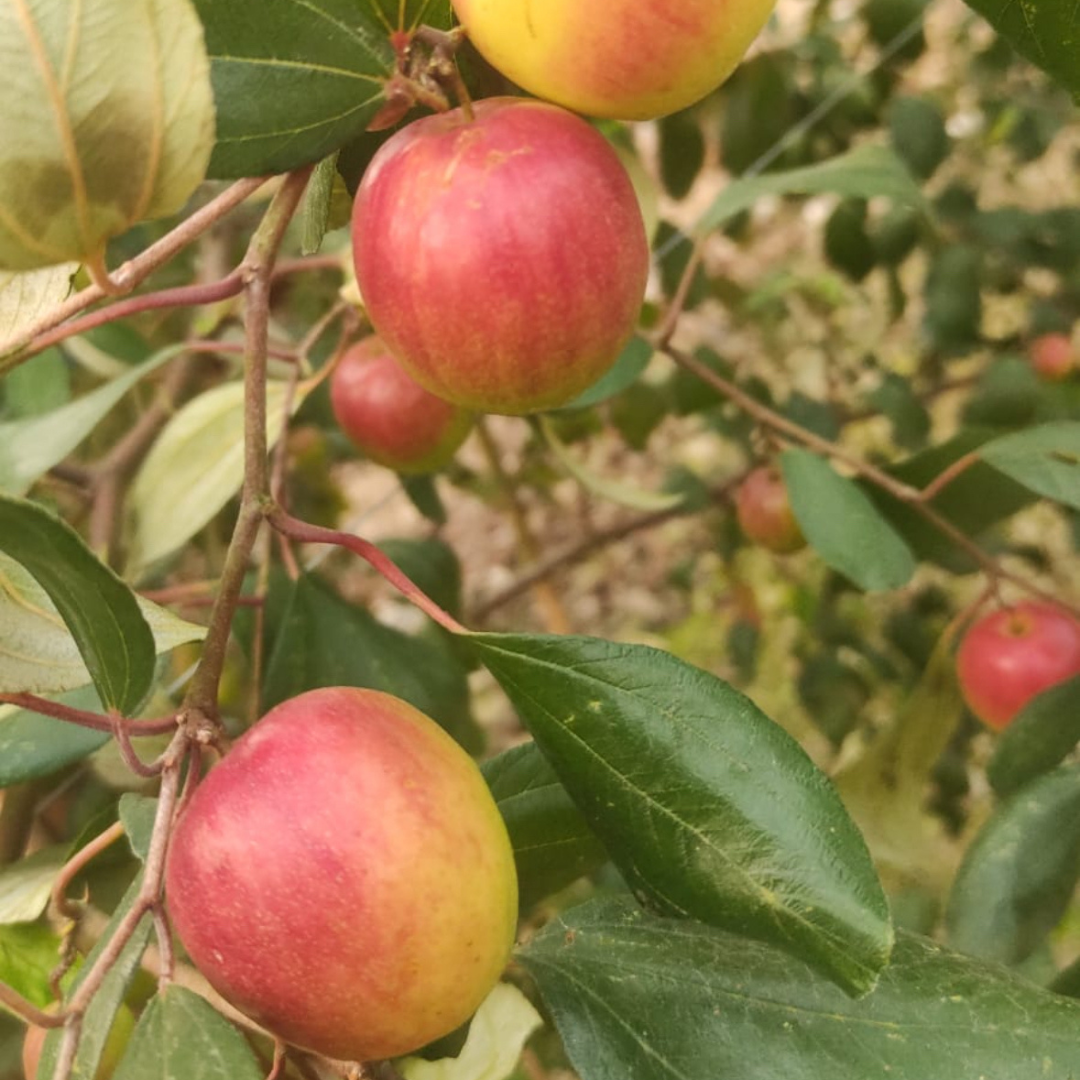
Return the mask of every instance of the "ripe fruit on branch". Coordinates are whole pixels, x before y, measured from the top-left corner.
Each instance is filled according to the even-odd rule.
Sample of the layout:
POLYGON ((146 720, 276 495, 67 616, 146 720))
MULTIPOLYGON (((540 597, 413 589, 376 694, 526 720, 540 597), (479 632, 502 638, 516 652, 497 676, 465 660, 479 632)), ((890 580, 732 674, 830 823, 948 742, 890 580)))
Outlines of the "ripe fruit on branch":
POLYGON ((783 478, 774 466, 761 466, 751 472, 741 484, 736 494, 736 514, 740 527, 747 538, 776 553, 785 554, 796 551, 805 546, 806 542, 792 510, 783 478))
POLYGON ((175 827, 166 865, 166 900, 176 929, 193 962, 227 1000, 284 1040, 339 1060, 371 1060, 401 1055, 446 1034, 469 1018, 498 979, 507 960, 516 927, 517 887, 513 855, 502 818, 475 763, 434 721, 399 699, 377 691, 341 687, 313 690, 276 706, 246 734, 199 786, 175 827))
POLYGON ((971 711, 988 726, 997 729, 1006 727, 1033 697, 1080 673, 1080 623, 1070 614, 1050 604, 1026 601, 983 617, 971 626, 962 641, 957 654, 957 668, 961 690, 971 711))
POLYGON ((474 418, 469 412, 429 393, 407 374, 378 337, 372 336, 351 347, 339 362, 330 379, 330 393, 333 412, 342 430, 369 459, 401 473, 418 474, 436 471, 448 463, 471 429, 474 418))
POLYGON ((669 114, 695 103, 727 79, 769 17, 776 0, 608 0, 600 17, 593 6, 576 0, 453 0, 454 8, 470 39, 489 62, 515 83, 538 96, 591 116, 645 120, 669 114))
POLYGON ((1049 381, 1060 381, 1068 377, 1076 364, 1071 339, 1063 333, 1048 333, 1031 340, 1028 349, 1028 355, 1032 366, 1038 375, 1049 381))
POLYGON ((373 326, 396 357, 423 386, 444 399, 476 411, 521 414, 554 408, 569 402, 606 372, 634 331, 648 275, 648 246, 633 186, 610 144, 583 120, 553 105, 514 98, 492 98, 476 103, 471 121, 460 109, 420 119, 394 135, 375 155, 358 189, 353 216, 353 250, 359 288, 373 326))

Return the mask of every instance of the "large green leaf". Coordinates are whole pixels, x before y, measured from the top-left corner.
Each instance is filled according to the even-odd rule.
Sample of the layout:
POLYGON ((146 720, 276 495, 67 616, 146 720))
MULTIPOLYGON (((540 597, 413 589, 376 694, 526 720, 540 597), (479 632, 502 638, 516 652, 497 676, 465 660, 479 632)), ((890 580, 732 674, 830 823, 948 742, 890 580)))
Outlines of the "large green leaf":
POLYGON ((534 978, 561 1034, 574 1068, 583 1080, 866 1080, 1068 1080, 1080 1076, 1080 1004, 1044 991, 999 967, 952 954, 923 939, 903 934, 874 994, 853 1002, 808 968, 780 952, 693 921, 659 919, 619 899, 589 903, 564 913, 517 954, 534 978))
POLYGON ((33 483, 70 454, 91 432, 98 423, 139 380, 182 351, 183 345, 162 350, 145 362, 78 399, 52 412, 7 423, 0 424, 0 490, 15 495, 23 495, 33 483))
POLYGON ((190 0, 96 0, 91 4, 53 3, 40 0, 0 4, 0 166, 0 267, 19 270, 102 256, 107 241, 140 221, 179 211, 205 175, 214 138, 214 107, 202 30, 190 0))
POLYGON ((280 628, 269 659, 263 691, 263 706, 270 707, 303 692, 324 686, 358 686, 381 690, 403 698, 441 724, 470 751, 479 749, 480 735, 471 717, 466 673, 451 644, 442 638, 414 637, 380 623, 362 608, 346 602, 317 577, 304 575, 290 588, 280 628))
POLYGON ((667 913, 690 916, 774 943, 811 963, 854 991, 871 989, 893 943, 887 905, 863 841, 831 785, 791 737, 728 684, 659 650, 583 637, 475 634, 468 638, 514 704, 565 787, 629 883, 646 902, 667 913))
MULTIPOLYGON (((144 460, 131 487, 126 506, 128 514, 128 573, 136 576, 157 561, 178 550, 201 529, 240 491, 244 472, 244 385, 240 382, 230 382, 213 388, 186 403, 170 420, 144 460)), ((267 387, 267 440, 273 446, 285 427, 286 383, 272 380, 267 387)), ((297 393, 291 403, 294 410, 302 403, 303 393, 297 393)))
POLYGON ((1077 51, 1080 40, 1080 9, 1065 0, 967 0, 968 4, 986 18, 1022 55, 1047 72, 1072 92, 1075 98, 1080 102, 1080 64, 1077 59, 1077 51))
POLYGON ((837 474, 826 460, 808 451, 791 449, 781 455, 782 471, 792 508, 807 541, 830 567, 843 574, 857 586, 869 591, 895 589, 907 584, 917 565, 910 548, 856 483, 837 474))
POLYGON ((0 549, 22 566, 48 595, 75 642, 104 705, 126 715, 136 709, 150 687, 154 672, 155 650, 152 634, 133 593, 111 570, 96 559, 73 529, 34 503, 0 496, 0 549))
POLYGON ((607 854, 534 742, 511 749, 484 763, 482 770, 506 824, 514 851, 518 877, 520 906, 524 910, 607 861, 607 854))
MULTIPOLYGON (((5 543, 0 538, 0 692, 30 692, 47 695, 54 695, 82 687, 91 682, 91 675, 77 642, 63 621, 56 605, 45 590, 23 566, 1 553, 5 543)), ((184 621, 168 611, 140 597, 135 597, 135 602, 152 635, 154 652, 161 655, 184 643, 201 639, 205 633, 204 627, 184 621)), ((81 707, 92 709, 100 708, 100 700, 94 702, 81 707)), ((0 766, 0 776, 8 763, 5 759, 0 766)))
POLYGON ((114 1080, 148 1080, 155 1077, 164 1080, 261 1080, 266 1075, 241 1033, 203 998, 183 987, 174 984, 166 987, 153 998, 140 1018, 127 1049, 114 1075, 114 1080))
POLYGON ((996 810, 968 849, 949 898, 946 919, 950 945, 969 954, 1005 963, 1017 963, 1030 955, 1064 914, 1080 876, 1080 766, 1072 765, 1050 773, 1022 789, 996 810))
POLYGON ((217 143, 209 166, 212 177, 233 177, 283 171, 321 159, 364 132, 384 101, 384 84, 394 71, 395 57, 390 34, 421 23, 449 26, 449 0, 414 0, 406 4, 380 0, 261 0, 256 19, 245 5, 211 0, 194 0, 205 27, 217 113, 217 143))
POLYGON ((888 197, 899 203, 921 206, 924 198, 917 184, 898 157, 891 150, 878 146, 861 146, 830 160, 806 167, 736 180, 728 184, 697 223, 695 230, 699 234, 721 227, 744 210, 750 209, 763 195, 809 195, 833 193, 852 198, 888 197))
POLYGON ((1006 796, 1017 790, 1036 777, 1058 765, 1080 743, 1080 675, 1036 695, 1000 735, 987 771, 992 785, 999 795, 1006 796))
POLYGON ((1005 475, 1043 497, 1080 509, 1080 422, 1063 422, 1042 425, 997 439, 983 446, 980 455, 983 460, 1005 475))

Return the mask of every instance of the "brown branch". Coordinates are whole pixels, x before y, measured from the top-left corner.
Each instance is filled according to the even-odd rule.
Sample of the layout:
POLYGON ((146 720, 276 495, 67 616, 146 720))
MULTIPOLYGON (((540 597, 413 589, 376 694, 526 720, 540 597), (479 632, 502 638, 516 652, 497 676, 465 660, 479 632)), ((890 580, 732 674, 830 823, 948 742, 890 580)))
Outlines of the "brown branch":
POLYGON ((85 845, 66 862, 53 884, 51 902, 55 911, 64 918, 78 920, 81 914, 81 906, 68 900, 66 893, 76 875, 96 857, 124 835, 124 825, 118 821, 85 845))
MULTIPOLYGON (((0 693, 0 704, 7 704, 79 726, 106 733, 113 732, 113 719, 108 715, 73 708, 29 693, 0 693)), ((173 730, 176 725, 176 714, 151 720, 124 720, 124 728, 130 736, 159 735, 173 730)))

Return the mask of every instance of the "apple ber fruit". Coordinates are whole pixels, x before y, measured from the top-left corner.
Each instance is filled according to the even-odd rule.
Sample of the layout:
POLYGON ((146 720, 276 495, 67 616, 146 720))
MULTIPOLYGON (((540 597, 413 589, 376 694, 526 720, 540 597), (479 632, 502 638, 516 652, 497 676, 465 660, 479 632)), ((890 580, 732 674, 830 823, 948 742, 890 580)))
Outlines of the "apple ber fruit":
POLYGON ((471 430, 473 418, 469 412, 428 392, 407 373, 376 336, 371 336, 349 348, 330 377, 330 397, 335 418, 345 434, 372 461, 404 474, 422 474, 436 471, 448 463, 471 430))
POLYGON ((471 41, 488 62, 515 83, 537 96, 587 115, 628 120, 652 119, 673 113, 700 100, 728 78, 772 13, 776 0, 609 0, 601 11, 579 0, 452 0, 454 8, 471 41))
POLYGON ((745 536, 774 553, 787 554, 803 548, 806 542, 791 507, 785 483, 779 471, 774 466, 761 466, 749 473, 736 492, 735 503, 737 520, 745 536))
POLYGON ((634 188, 611 145, 585 121, 552 104, 505 97, 476 102, 471 120, 461 108, 417 120, 395 134, 378 151, 365 172, 353 206, 353 252, 360 294, 374 329, 409 373, 435 395, 474 411, 522 414, 554 408, 570 401, 608 371, 634 331, 650 267, 648 245, 634 188))
POLYGON ((1070 339, 1065 333, 1047 333, 1033 339, 1028 346, 1028 354, 1031 365, 1040 377, 1053 382, 1061 381, 1068 377, 1075 365, 1074 350, 1070 339))
POLYGON ((336 687, 310 691, 277 705, 250 729, 200 784, 176 823, 166 859, 166 903, 179 938, 196 966, 229 1002, 283 1040, 337 1060, 360 1061, 398 1057, 452 1031, 470 1017, 500 977, 514 940, 517 912, 517 881, 511 845, 500 813, 475 763, 434 721, 397 697, 367 689, 336 687))
POLYGON ((964 698, 974 715, 990 727, 999 730, 1007 726, 1033 697, 1080 673, 1080 622, 1064 610, 1045 602, 1025 601, 982 617, 967 630, 957 652, 957 673, 964 698))

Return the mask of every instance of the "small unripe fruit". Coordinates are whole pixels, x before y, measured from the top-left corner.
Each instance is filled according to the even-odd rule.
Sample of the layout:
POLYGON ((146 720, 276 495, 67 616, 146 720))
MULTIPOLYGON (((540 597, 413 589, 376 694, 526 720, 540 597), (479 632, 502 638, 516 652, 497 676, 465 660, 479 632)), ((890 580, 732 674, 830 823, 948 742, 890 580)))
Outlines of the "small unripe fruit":
POLYGON ((407 373, 380 340, 373 336, 351 347, 339 362, 329 380, 332 407, 339 426, 355 445, 371 460, 401 473, 420 474, 436 471, 447 464, 470 432, 473 422, 473 414, 428 392, 407 373))
POLYGON ((1069 337, 1062 333, 1047 333, 1032 340, 1028 349, 1029 358, 1033 368, 1040 377, 1049 381, 1061 381, 1068 377, 1075 365, 1075 357, 1072 343, 1069 337))
POLYGON ((517 888, 513 854, 503 821, 475 762, 432 720, 400 699, 372 690, 342 687, 313 690, 278 705, 248 731, 200 784, 173 831, 166 868, 166 900, 176 931, 196 966, 229 1002, 284 1040, 332 1058, 363 1061, 399 1056, 449 1033, 469 1018, 497 981, 509 957, 516 926, 517 888))
POLYGON ((965 634, 957 653, 957 672, 962 693, 971 711, 988 726, 997 729, 1006 727, 1033 697, 1080 673, 1080 621, 1061 609, 1047 603, 1027 601, 992 613, 976 621, 965 634))
POLYGON ((794 552, 805 546, 806 542, 791 507, 785 483, 778 470, 771 466, 762 466, 753 470, 740 485, 735 500, 737 521, 746 537, 773 552, 783 554, 794 552))
POLYGON ((522 414, 564 406, 607 372, 630 337, 638 317, 648 274, 648 247, 634 187, 611 145, 586 122, 555 105, 515 98, 492 98, 475 103, 473 120, 459 109, 417 120, 395 134, 377 152, 362 178, 353 209, 353 250, 358 285, 371 323, 395 356, 416 380, 437 396, 475 411, 522 414))
POLYGON ((659 118, 691 105, 720 85, 733 71, 773 10, 776 0, 608 0, 601 10, 580 0, 453 0, 453 7, 475 46, 496 69, 531 93, 587 115, 627 120, 659 118))

